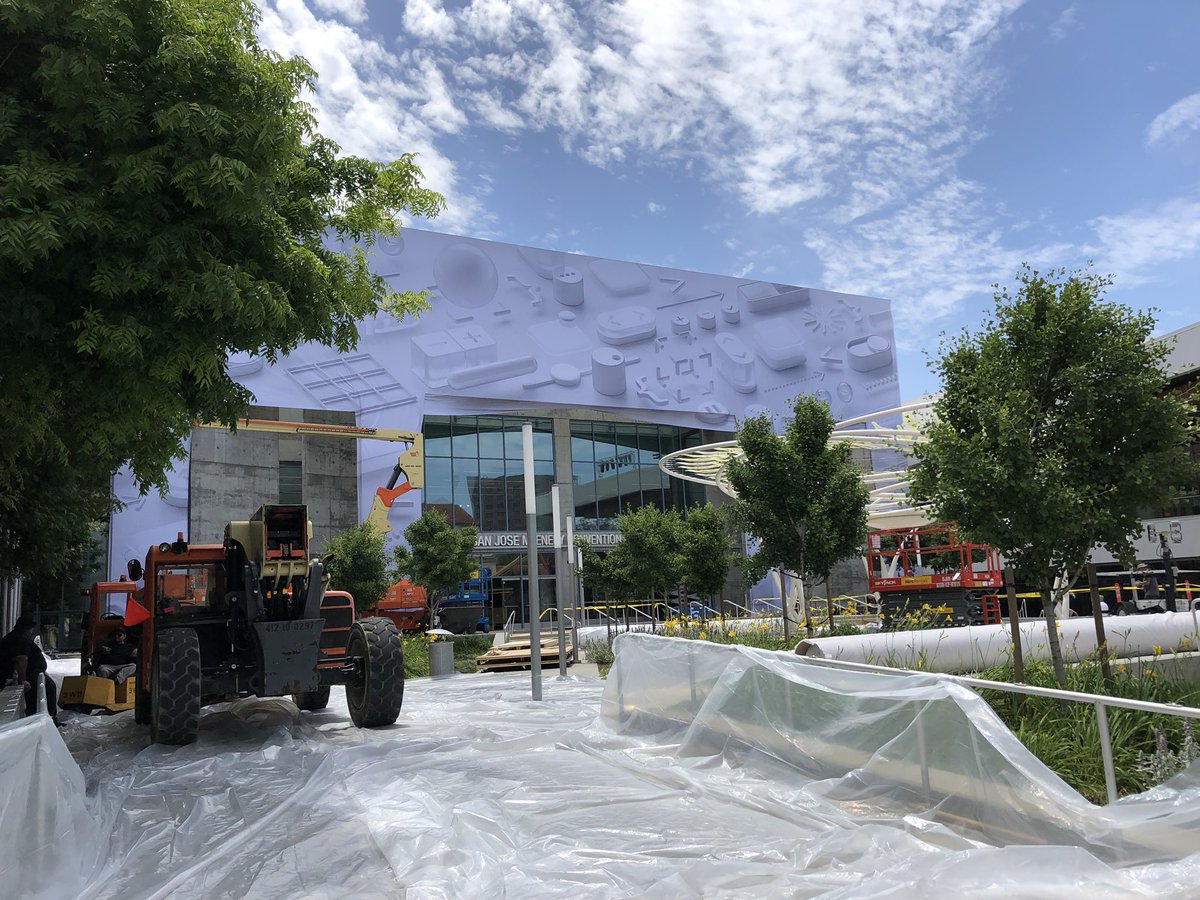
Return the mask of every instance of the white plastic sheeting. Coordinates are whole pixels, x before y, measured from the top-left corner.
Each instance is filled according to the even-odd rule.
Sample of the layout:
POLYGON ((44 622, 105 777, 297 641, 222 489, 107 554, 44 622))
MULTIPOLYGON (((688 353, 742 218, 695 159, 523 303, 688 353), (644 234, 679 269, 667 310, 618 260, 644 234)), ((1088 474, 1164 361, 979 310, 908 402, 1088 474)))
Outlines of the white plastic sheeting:
MULTIPOLYGON (((1012 638, 1010 624, 1005 624, 911 631, 879 632, 870 634, 805 639, 797 647, 797 653, 814 657, 952 673, 975 672, 1012 661, 1012 638)), ((1105 635, 1110 651, 1118 657, 1150 656, 1179 649, 1200 647, 1196 615, 1189 612, 1116 617, 1105 617, 1105 635)), ((1065 662, 1074 663, 1092 656, 1098 647, 1094 619, 1089 616, 1059 621, 1060 641, 1065 662)), ((1050 653, 1045 619, 1020 621, 1022 648, 1025 660, 1050 660, 1050 653)))
POLYGON ((38 715, 18 720, 0 728, 0 895, 11 897, 66 896, 61 889, 81 882, 95 863, 96 826, 84 802, 84 780, 48 715, 38 715), (56 873, 53 882, 47 882, 42 875, 46 872, 56 873))
MULTIPOLYGON (((409 682, 401 720, 394 727, 365 732, 352 727, 337 689, 334 709, 300 714, 288 700, 249 700, 205 711, 199 743, 183 748, 152 747, 129 713, 108 717, 67 716, 63 733, 86 778, 86 803, 95 831, 64 835, 42 873, 45 897, 96 898, 202 897, 303 898, 918 897, 984 894, 1030 897, 1194 896, 1200 869, 1195 823, 1200 811, 1200 783, 1194 778, 1103 810, 1086 803, 1025 752, 970 692, 928 676, 894 677, 837 672, 792 655, 625 634, 609 681, 545 678, 545 703, 529 702, 529 675, 486 674, 409 682), (921 784, 921 759, 928 761, 929 788, 921 784)), ((60 799, 73 803, 78 786, 63 783, 60 799)))

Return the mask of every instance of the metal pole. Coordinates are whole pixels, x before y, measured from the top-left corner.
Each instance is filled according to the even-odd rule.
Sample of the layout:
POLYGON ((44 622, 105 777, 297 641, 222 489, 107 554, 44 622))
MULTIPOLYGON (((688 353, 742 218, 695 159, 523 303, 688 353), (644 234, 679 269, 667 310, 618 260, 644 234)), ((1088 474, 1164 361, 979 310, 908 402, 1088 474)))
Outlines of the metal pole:
POLYGON ((1096 702, 1094 705, 1096 710, 1100 743, 1108 799, 1110 803, 1115 802, 1118 798, 1107 713, 1104 703, 1096 702))
POLYGON ((533 425, 527 420, 522 427, 522 439, 528 554, 528 595, 530 630, 531 694, 533 701, 542 701, 541 662, 540 606, 538 592, 537 539, 536 518, 536 494, 534 476, 533 447, 533 425))
POLYGON ((559 662, 559 678, 567 678, 567 662, 563 596, 564 582, 563 560, 564 560, 561 517, 559 505, 560 499, 560 489, 558 484, 554 484, 551 489, 552 523, 554 533, 555 565, 556 574, 555 583, 555 592, 559 662))
POLYGON ((1173 553, 1168 545, 1168 539, 1166 533, 1159 533, 1160 545, 1160 554, 1164 564, 1164 584, 1167 612, 1179 612, 1176 601, 1176 584, 1173 560, 1173 553))
POLYGON ((568 583, 571 591, 572 621, 572 664, 579 664, 579 618, 581 605, 580 600, 580 584, 573 564, 576 554, 574 543, 574 530, 573 525, 574 509, 568 511, 566 518, 566 554, 569 579, 568 583))

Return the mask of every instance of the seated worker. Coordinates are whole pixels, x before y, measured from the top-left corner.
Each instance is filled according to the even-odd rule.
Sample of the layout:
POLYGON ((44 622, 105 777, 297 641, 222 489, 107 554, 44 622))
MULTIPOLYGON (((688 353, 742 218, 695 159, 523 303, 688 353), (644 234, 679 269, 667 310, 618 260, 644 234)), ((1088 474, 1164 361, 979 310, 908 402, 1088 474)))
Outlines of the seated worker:
POLYGON ((98 676, 114 680, 117 684, 121 684, 136 672, 137 647, 128 642, 124 627, 117 627, 106 641, 101 642, 92 655, 92 669, 98 676))
MULTIPOLYGON (((24 616, 18 618, 12 631, 0 639, 0 685, 21 685, 25 691, 26 715, 33 715, 37 710, 36 684, 38 675, 46 673, 48 666, 44 655, 35 642, 36 622, 24 616)), ((57 690, 55 681, 47 674, 45 680, 48 709, 57 725, 57 690)))

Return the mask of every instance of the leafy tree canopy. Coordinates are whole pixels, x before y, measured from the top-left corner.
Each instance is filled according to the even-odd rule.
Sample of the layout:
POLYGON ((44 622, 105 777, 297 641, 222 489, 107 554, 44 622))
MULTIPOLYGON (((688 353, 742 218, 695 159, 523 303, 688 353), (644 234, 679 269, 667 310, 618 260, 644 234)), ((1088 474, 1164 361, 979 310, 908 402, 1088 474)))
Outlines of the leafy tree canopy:
POLYGON ((835 424, 827 404, 802 394, 792 401, 793 415, 780 435, 774 432, 770 419, 764 415, 742 421, 736 437, 743 456, 730 458, 725 472, 738 497, 729 509, 733 523, 759 540, 759 549, 747 558, 747 578, 757 581, 772 567, 783 567, 810 581, 827 577, 838 561, 862 552, 867 518, 868 492, 852 459, 850 447, 844 443, 828 443, 835 424))
POLYGON ((720 510, 707 503, 702 506, 693 507, 686 512, 679 534, 681 562, 679 578, 689 591, 711 596, 720 593, 727 580, 731 558, 730 539, 726 526, 726 518, 720 510))
POLYGON ((87 500, 89 514, 76 516, 83 536, 96 498, 117 466, 128 462, 142 487, 165 487, 164 472, 196 419, 233 422, 252 398, 227 373, 228 354, 248 351, 272 360, 308 340, 346 351, 357 342, 356 320, 385 308, 397 314, 418 312, 425 302, 419 295, 398 294, 368 268, 367 251, 379 235, 395 235, 402 211, 432 217, 444 206, 442 196, 424 188, 412 155, 384 163, 340 156, 337 146, 316 132, 311 108, 299 98, 317 76, 303 59, 284 59, 258 45, 252 0, 11 0, 0 5, 0 276, 5 295, 0 317, 7 348, 0 360, 0 535, 24 568, 54 554, 56 534, 43 484, 48 480, 87 500))
POLYGON ((388 572, 384 536, 376 531, 370 524, 364 522, 338 533, 329 542, 324 553, 331 589, 347 591, 353 596, 357 610, 364 611, 375 606, 384 595, 392 582, 388 572))
POLYGON ((475 526, 453 528, 445 516, 437 510, 427 509, 403 531, 408 546, 397 546, 394 551, 394 575, 396 579, 406 577, 425 589, 431 611, 436 612, 439 603, 451 588, 470 578, 478 564, 473 554, 477 533, 475 526))
POLYGON ((970 538, 996 546, 1022 574, 1046 591, 1058 573, 1078 574, 1092 545, 1101 544, 1127 563, 1133 558, 1131 539, 1140 529, 1139 510, 1163 500, 1171 485, 1191 475, 1185 452, 1189 440, 1188 407, 1180 398, 1163 393, 1165 344, 1150 340, 1154 319, 1102 298, 1112 279, 1085 272, 1042 274, 1026 268, 1019 272, 1016 293, 997 287, 994 317, 978 332, 944 340, 936 366, 944 388, 934 407, 936 418, 925 430, 927 441, 917 445, 910 494, 915 500, 929 504, 938 519, 955 520, 970 538))
POLYGON ((665 593, 680 582, 682 559, 679 551, 681 522, 678 512, 672 509, 665 512, 657 507, 647 505, 631 511, 625 511, 617 518, 616 527, 621 539, 605 556, 611 582, 624 588, 626 595, 642 599, 665 593))

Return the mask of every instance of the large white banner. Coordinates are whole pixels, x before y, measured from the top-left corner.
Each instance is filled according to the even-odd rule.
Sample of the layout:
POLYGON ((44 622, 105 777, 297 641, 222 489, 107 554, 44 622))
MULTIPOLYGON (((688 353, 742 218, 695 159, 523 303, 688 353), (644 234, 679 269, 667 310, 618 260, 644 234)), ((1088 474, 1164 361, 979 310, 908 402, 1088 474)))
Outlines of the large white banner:
MULTIPOLYGON (((359 424, 419 430, 423 415, 512 411, 542 404, 608 410, 633 420, 733 431, 737 419, 762 412, 785 417, 790 397, 807 392, 828 401, 837 420, 899 405, 891 305, 884 300, 796 286, 680 270, 408 229, 376 249, 372 265, 399 290, 429 290, 432 309, 416 319, 401 322, 382 314, 360 324, 361 343, 351 354, 307 344, 271 367, 252 355, 230 358, 230 371, 264 405, 353 411, 359 424)), ((172 476, 168 497, 137 497, 126 474, 119 474, 113 487, 131 506, 113 518, 109 569, 119 574, 128 558, 143 557, 147 547, 187 531, 187 461, 172 476)), ((366 515, 375 487, 386 482, 398 454, 394 444, 362 440, 359 450, 360 515, 366 515)), ((419 494, 401 497, 391 515, 395 534, 419 514, 419 494)))

